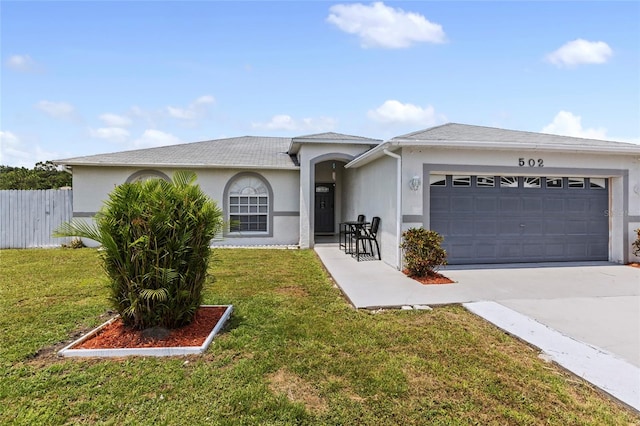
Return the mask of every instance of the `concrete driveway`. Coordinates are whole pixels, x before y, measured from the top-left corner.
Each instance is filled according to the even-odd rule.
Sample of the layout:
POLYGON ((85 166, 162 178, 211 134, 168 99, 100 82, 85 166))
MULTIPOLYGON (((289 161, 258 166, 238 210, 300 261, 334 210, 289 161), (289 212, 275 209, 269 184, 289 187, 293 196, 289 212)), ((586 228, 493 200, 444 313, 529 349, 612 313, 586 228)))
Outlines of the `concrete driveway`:
POLYGON ((548 358, 584 378, 633 408, 640 411, 640 269, 606 262, 529 264, 451 267, 445 268, 440 272, 457 282, 453 284, 425 286, 409 278, 391 266, 379 261, 357 262, 333 245, 316 245, 315 250, 336 283, 356 308, 394 308, 461 303, 468 309, 507 331, 541 349, 548 358))

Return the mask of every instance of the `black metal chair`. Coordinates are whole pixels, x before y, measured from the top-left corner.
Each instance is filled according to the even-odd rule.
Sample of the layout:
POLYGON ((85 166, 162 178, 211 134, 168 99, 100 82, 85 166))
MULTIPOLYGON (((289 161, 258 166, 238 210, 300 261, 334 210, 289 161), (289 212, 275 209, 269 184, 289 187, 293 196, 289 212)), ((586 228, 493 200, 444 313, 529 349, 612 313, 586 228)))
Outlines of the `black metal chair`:
POLYGON ((377 235, 380 223, 380 217, 373 217, 369 228, 363 227, 358 228, 355 237, 356 252, 355 255, 358 262, 360 260, 361 255, 369 254, 374 257, 375 254, 373 248, 373 242, 375 244, 378 260, 381 260, 381 255, 379 245, 377 239, 377 235), (366 244, 368 241, 369 251, 367 252, 366 244), (363 251, 359 250, 362 245, 363 251))
MULTIPOLYGON (((352 248, 352 241, 355 239, 356 229, 354 226, 350 225, 351 222, 340 223, 339 247, 347 253, 352 253, 351 246, 352 248)), ((364 223, 366 220, 366 216, 363 214, 358 214, 356 222, 360 223, 364 223)))

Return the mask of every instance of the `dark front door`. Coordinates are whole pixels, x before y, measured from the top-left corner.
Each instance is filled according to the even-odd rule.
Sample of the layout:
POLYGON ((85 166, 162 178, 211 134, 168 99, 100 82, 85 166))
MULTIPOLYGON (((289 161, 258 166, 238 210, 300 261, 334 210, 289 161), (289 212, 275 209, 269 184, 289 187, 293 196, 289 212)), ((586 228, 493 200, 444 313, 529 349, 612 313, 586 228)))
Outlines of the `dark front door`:
POLYGON ((335 228, 334 215, 334 196, 335 184, 332 183, 328 184, 317 183, 315 187, 315 233, 334 233, 335 228))

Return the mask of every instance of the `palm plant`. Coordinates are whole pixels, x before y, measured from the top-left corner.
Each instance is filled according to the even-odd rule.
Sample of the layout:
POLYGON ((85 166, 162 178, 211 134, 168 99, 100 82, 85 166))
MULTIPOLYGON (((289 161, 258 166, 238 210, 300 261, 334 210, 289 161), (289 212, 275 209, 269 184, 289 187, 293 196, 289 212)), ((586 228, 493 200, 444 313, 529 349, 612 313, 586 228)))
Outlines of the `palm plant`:
POLYGON ((180 171, 175 173, 171 182, 156 179, 119 185, 114 189, 93 223, 74 221, 63 224, 53 235, 82 237, 98 241, 102 246, 101 256, 104 268, 109 278, 110 299, 114 308, 121 316, 125 324, 140 329, 158 326, 168 328, 180 327, 191 322, 202 301, 202 291, 207 275, 211 239, 220 231, 223 224, 221 209, 195 183, 196 173, 180 171))

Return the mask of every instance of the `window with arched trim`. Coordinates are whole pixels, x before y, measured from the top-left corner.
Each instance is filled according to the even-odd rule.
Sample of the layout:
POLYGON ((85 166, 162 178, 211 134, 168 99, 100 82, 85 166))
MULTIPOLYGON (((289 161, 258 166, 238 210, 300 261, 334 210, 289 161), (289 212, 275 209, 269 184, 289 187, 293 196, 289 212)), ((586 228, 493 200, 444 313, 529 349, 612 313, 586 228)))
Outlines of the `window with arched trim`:
POLYGON ((264 181, 257 176, 251 175, 241 175, 233 180, 228 188, 228 207, 230 227, 230 232, 251 232, 264 233, 268 232, 269 216, 269 190, 264 181))
POLYGON ((140 170, 134 173, 128 177, 126 181, 127 183, 140 182, 145 181, 149 179, 162 179, 170 182, 170 178, 162 172, 157 170, 147 169, 145 170, 140 170))

